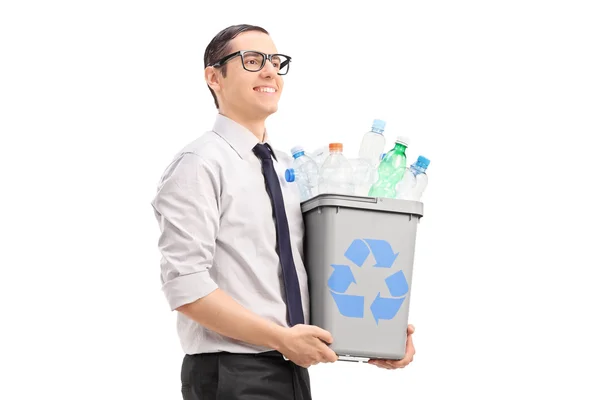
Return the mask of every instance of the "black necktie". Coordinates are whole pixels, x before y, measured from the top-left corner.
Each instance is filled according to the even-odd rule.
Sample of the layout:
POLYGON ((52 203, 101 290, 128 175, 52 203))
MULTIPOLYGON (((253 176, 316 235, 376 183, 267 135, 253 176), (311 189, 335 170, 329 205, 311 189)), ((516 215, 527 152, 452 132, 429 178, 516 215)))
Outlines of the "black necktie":
POLYGON ((304 323, 300 289, 291 247, 289 229, 282 192, 276 172, 274 168, 270 148, 265 144, 258 143, 252 150, 261 161, 262 165, 262 170, 266 184, 267 191, 271 200, 276 227, 277 249, 282 267, 286 300, 288 312, 288 321, 291 326, 304 323))

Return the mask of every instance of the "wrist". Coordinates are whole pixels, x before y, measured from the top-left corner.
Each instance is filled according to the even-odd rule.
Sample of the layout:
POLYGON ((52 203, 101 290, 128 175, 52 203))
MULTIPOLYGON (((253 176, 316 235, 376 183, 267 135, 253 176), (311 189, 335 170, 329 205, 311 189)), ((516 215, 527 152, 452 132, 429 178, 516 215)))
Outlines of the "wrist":
POLYGON ((289 328, 277 325, 274 325, 270 335, 269 340, 268 347, 269 347, 277 351, 281 352, 284 346, 289 328))

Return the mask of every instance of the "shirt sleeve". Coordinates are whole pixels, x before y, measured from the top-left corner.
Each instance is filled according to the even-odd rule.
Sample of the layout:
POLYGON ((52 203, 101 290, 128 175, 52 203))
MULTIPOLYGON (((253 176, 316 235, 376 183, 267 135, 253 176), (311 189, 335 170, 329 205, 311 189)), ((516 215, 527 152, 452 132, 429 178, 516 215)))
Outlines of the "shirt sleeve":
POLYGON ((183 153, 171 163, 163 175, 152 203, 153 209, 160 228, 158 247, 162 256, 160 265, 162 289, 172 310, 206 296, 216 289, 217 285, 210 275, 208 270, 212 267, 220 216, 220 194, 219 179, 204 159, 193 153, 183 153))

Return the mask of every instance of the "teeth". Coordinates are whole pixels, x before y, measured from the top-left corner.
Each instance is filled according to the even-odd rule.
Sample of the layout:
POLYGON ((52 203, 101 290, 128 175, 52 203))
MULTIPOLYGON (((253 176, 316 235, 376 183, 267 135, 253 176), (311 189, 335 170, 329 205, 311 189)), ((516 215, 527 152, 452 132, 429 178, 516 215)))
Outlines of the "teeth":
POLYGON ((273 88, 264 87, 261 87, 257 88, 257 91, 264 92, 275 93, 275 89, 273 88))

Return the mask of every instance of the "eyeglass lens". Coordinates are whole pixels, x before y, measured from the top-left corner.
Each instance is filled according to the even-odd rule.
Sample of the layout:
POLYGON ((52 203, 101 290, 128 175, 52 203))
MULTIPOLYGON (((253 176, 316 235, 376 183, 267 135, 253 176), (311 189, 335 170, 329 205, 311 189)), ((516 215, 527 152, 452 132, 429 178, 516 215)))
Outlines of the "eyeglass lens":
MULTIPOLYGON (((248 70, 254 72, 259 71, 263 66, 264 61, 265 63, 265 58, 263 54, 255 52, 245 52, 242 57, 244 68, 248 70)), ((280 75, 287 73, 289 66, 289 62, 288 58, 282 55, 277 55, 272 57, 272 61, 273 65, 277 70, 280 75)))

